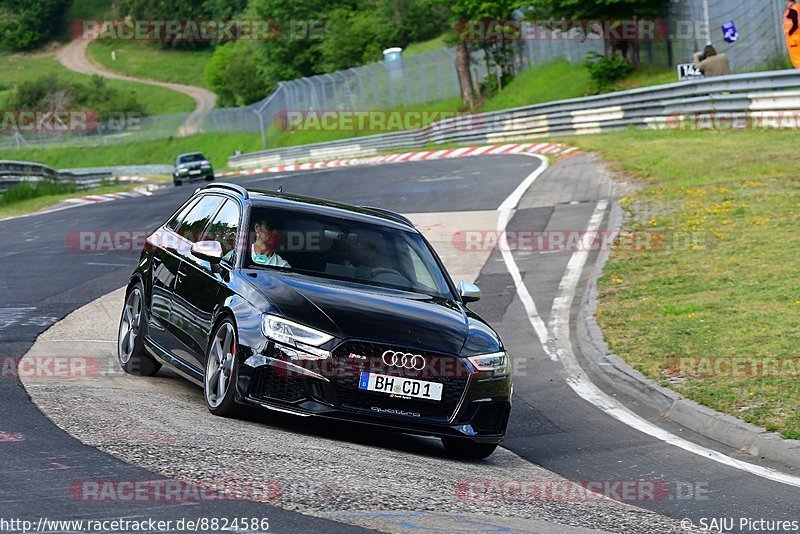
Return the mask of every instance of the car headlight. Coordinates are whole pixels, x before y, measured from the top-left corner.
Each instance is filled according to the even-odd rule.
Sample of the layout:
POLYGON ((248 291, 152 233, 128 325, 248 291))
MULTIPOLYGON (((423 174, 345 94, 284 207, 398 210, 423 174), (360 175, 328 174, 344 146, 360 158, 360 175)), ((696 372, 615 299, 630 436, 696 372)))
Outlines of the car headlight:
MULTIPOLYGON (((319 358, 329 357, 329 352, 316 348, 332 340, 333 336, 328 334, 274 315, 267 314, 262 317, 262 332, 267 338, 312 354, 319 358)), ((294 351, 285 351, 290 357, 299 358, 304 357, 294 351)))
POLYGON ((178 169, 178 173, 181 174, 185 174, 189 171, 188 170, 187 168, 180 168, 182 169, 178 169))
POLYGON ((202 169, 211 169, 211 165, 209 163, 205 163, 201 165, 202 169))
POLYGON ((467 358, 478 371, 490 371, 497 375, 507 374, 509 359, 507 353, 503 351, 504 352, 499 352, 481 355, 471 356, 467 358))

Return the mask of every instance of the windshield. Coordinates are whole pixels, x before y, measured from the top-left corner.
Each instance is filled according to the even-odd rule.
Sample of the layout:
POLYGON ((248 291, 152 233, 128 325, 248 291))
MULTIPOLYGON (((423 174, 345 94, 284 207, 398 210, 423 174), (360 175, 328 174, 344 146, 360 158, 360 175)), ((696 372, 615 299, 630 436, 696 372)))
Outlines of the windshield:
POLYGON ((276 269, 370 285, 416 292, 438 297, 453 298, 443 274, 424 240, 416 232, 406 231, 365 223, 326 216, 265 208, 253 208, 250 223, 249 239, 245 265, 251 268, 276 269))
POLYGON ((205 156, 199 152, 194 154, 189 154, 183 155, 178 157, 177 163, 180 164, 203 161, 206 160, 205 156))

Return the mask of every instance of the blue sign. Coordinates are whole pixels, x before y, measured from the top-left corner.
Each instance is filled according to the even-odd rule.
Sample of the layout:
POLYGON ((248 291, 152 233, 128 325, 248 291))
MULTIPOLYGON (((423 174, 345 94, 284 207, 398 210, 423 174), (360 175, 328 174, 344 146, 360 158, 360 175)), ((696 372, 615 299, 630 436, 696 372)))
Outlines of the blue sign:
POLYGON ((739 37, 738 31, 733 21, 730 21, 723 24, 722 28, 724 40, 728 43, 732 43, 738 41, 739 37))

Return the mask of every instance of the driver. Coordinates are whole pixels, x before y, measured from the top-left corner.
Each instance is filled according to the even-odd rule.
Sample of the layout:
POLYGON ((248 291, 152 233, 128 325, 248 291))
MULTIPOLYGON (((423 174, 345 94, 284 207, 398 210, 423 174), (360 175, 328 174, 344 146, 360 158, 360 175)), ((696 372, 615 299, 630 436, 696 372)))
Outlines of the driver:
POLYGON ((351 265, 356 267, 355 276, 358 278, 367 279, 372 277, 372 272, 376 264, 377 248, 374 242, 371 240, 359 237, 349 252, 350 256, 346 261, 346 265, 351 265))
POLYGON ((276 252, 280 246, 280 242, 279 225, 273 221, 265 220, 257 220, 254 227, 255 235, 255 241, 252 245, 251 250, 251 256, 254 263, 265 266, 284 267, 290 267, 289 263, 278 255, 276 252))

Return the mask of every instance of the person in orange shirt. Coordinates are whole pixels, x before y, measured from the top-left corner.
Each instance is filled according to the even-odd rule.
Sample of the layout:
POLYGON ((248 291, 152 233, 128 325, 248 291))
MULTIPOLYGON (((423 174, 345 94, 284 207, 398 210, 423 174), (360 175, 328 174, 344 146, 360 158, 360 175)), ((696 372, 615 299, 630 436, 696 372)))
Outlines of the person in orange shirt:
POLYGON ((794 0, 786 0, 787 9, 784 16, 783 25, 791 60, 794 67, 800 69, 800 4, 794 0))

